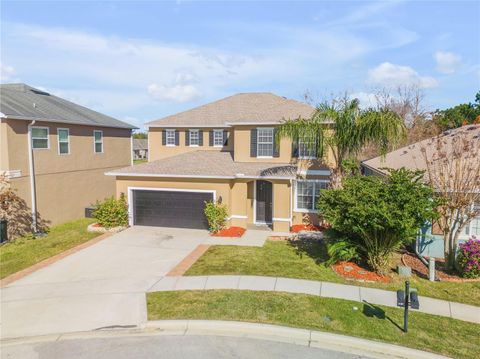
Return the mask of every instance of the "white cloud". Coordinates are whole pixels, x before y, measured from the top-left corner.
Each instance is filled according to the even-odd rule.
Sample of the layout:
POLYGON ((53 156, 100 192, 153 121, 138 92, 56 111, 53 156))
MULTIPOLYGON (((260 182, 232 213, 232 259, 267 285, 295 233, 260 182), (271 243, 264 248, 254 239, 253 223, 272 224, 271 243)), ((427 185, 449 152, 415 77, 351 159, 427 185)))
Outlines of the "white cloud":
POLYGON ((427 76, 421 76, 415 70, 408 66, 404 66, 390 63, 391 62, 385 62, 368 71, 368 82, 372 84, 388 87, 409 86, 417 86, 421 88, 430 88, 438 86, 438 82, 435 78, 427 76))
POLYGON ((378 105, 378 102, 377 95, 373 93, 363 92, 356 92, 349 94, 349 98, 352 99, 358 99, 360 102, 360 107, 365 108, 374 107, 378 105))
POLYGON ((148 91, 151 96, 156 99, 163 101, 171 101, 181 103, 188 102, 194 100, 198 98, 202 95, 201 91, 192 84, 175 84, 170 86, 166 85, 159 85, 154 83, 148 86, 148 91))
POLYGON ((453 74, 461 63, 461 57, 451 52, 437 51, 434 55, 435 60, 437 64, 437 71, 446 74, 453 74))
POLYGON ((15 69, 13 67, 4 65, 0 63, 0 82, 9 82, 14 81, 14 77, 16 73, 15 69))

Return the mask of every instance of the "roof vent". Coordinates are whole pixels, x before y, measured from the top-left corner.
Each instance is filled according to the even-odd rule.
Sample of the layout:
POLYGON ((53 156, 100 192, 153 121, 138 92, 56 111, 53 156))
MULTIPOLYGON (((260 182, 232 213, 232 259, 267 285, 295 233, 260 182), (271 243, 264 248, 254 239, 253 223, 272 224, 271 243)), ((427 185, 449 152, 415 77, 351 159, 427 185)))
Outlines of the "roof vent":
POLYGON ((33 103, 33 108, 36 108, 37 107, 36 103, 33 103))

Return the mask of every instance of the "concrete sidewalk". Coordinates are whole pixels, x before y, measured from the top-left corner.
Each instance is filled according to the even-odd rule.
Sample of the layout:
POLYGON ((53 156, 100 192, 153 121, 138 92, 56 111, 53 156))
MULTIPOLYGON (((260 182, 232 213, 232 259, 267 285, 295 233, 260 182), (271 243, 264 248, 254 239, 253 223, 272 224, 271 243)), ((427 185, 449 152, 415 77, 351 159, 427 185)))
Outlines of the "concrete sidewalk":
MULTIPOLYGON (((306 294, 330 298, 336 298, 392 307, 396 307, 396 293, 392 291, 326 282, 322 282, 306 280, 277 277, 249 276, 192 276, 174 277, 162 277, 147 292, 181 290, 235 289, 240 290, 271 291, 306 294)), ((480 307, 460 303, 419 296, 420 309, 416 311, 480 324, 480 307)))

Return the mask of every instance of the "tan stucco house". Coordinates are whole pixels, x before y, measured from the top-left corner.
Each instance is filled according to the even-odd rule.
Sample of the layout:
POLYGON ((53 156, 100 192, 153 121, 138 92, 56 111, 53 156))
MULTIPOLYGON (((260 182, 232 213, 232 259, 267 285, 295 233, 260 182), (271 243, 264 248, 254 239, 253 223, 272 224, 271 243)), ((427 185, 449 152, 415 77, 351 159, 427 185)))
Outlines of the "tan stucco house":
POLYGON ((104 172, 131 165, 132 158, 131 131, 136 127, 24 84, 2 84, 0 88, 0 173, 8 177, 12 186, 25 201, 30 210, 37 211, 40 217, 52 224, 56 224, 83 217, 88 206, 115 194, 115 178, 105 176, 104 172))
POLYGON ((187 111, 147 123, 149 139, 149 163, 128 167, 106 173, 116 178, 117 196, 123 193, 128 198, 131 224, 194 228, 203 228, 207 226, 203 211, 205 201, 214 200, 223 202, 228 207, 228 225, 245 227, 256 224, 268 224, 276 231, 288 231, 293 223, 319 222, 314 208, 319 191, 328 185, 330 171, 323 159, 318 159, 305 143, 293 143, 285 138, 276 147, 275 140, 275 129, 283 119, 309 118, 315 109, 306 104, 269 93, 241 93, 187 111))

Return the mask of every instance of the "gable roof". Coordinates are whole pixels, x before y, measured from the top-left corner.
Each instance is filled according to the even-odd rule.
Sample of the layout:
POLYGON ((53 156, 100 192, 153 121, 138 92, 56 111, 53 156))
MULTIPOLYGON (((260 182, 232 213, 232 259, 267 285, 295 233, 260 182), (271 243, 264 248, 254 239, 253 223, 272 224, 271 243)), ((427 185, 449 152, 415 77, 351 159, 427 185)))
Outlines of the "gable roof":
POLYGON ((435 159, 433 155, 436 151, 436 139, 439 138, 443 141, 445 150, 447 151, 446 156, 449 156, 448 151, 453 149, 452 143, 456 140, 461 139, 465 141, 478 141, 480 144, 480 125, 469 125, 455 129, 446 131, 436 137, 430 138, 404 147, 391 152, 387 153, 385 157, 379 156, 362 162, 363 166, 370 169, 379 174, 387 174, 386 168, 398 169, 403 168, 414 170, 426 170, 426 164, 422 152, 422 148, 427 151, 428 158, 435 159))
POLYGON ((129 124, 66 100, 22 83, 16 84, 4 84, 0 85, 0 116, 8 119, 25 120, 33 120, 71 124, 132 129, 137 128, 129 124))
POLYGON ((194 126, 203 127, 227 127, 233 124, 278 124, 284 119, 310 118, 316 108, 304 103, 269 93, 241 93, 182 112, 146 123, 150 127, 190 127, 194 126))
POLYGON ((244 178, 265 178, 288 179, 295 178, 297 166, 287 163, 242 162, 234 162, 232 152, 211 151, 205 150, 198 150, 142 164, 119 169, 106 173, 107 175, 118 176, 157 177, 175 177, 198 178, 221 178, 225 179, 244 178))
POLYGON ((133 150, 144 150, 148 149, 148 139, 139 139, 133 138, 133 143, 132 141, 133 146, 133 150))

